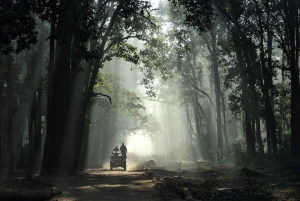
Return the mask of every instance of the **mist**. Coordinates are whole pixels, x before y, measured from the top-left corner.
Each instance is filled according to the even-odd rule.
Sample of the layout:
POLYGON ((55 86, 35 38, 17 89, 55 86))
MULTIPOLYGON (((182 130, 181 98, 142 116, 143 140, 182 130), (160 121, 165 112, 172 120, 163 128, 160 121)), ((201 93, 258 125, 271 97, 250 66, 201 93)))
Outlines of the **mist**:
MULTIPOLYGON (((154 195, 154 190, 165 192, 158 195, 159 199, 181 199, 216 200, 224 195, 234 201, 240 194, 254 200, 267 197, 276 200, 276 186, 272 189, 266 184, 277 183, 287 183, 282 193, 296 185, 292 177, 299 169, 300 143, 299 130, 300 110, 299 83, 300 29, 299 20, 300 6, 298 0, 278 1, 262 1, 258 0, 240 1, 227 0, 223 1, 211 0, 188 1, 184 0, 100 0, 82 1, 74 0, 36 1, 9 0, 0 2, 0 108, 0 179, 4 186, 15 186, 18 177, 25 181, 39 182, 39 187, 44 188, 43 182, 60 186, 64 189, 60 199, 66 198, 68 193, 76 199, 76 189, 80 191, 79 200, 89 191, 98 195, 108 185, 106 200, 111 200, 114 195, 111 189, 119 187, 120 193, 117 197, 122 199, 124 191, 130 201, 137 193, 141 201, 144 194, 154 195), (231 182, 222 180, 230 179, 246 188, 251 188, 252 182, 244 183, 240 177, 267 178, 263 190, 258 186, 251 190, 253 195, 246 196, 243 189, 237 190, 231 182), (80 178, 79 184, 61 182, 63 177, 80 178), (177 195, 166 197, 166 188, 177 195), (201 186, 210 186, 203 192, 197 187, 201 186), (235 189, 229 192, 220 190, 227 188, 235 189), (72 186, 73 192, 66 190, 68 186, 72 186), (212 179, 212 184, 207 184, 207 178, 212 179), (131 195, 128 189, 134 189, 131 195)), ((60 193, 52 189, 53 196, 60 193)), ((284 194, 293 199, 298 197, 284 194)), ((254 179, 257 185, 261 179, 254 179)))

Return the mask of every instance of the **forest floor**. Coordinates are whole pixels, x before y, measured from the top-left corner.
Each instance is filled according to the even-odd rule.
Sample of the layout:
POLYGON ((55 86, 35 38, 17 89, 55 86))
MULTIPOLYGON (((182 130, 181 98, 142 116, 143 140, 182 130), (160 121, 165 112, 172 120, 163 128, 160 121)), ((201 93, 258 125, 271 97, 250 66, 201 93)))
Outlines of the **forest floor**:
POLYGON ((187 162, 171 162, 158 165, 153 161, 149 161, 145 163, 129 169, 129 171, 124 171, 120 168, 112 171, 102 168, 95 168, 86 170, 85 172, 73 177, 40 177, 34 174, 32 177, 19 174, 12 177, 5 177, 0 180, 0 200, 41 200, 60 201, 77 201, 120 200, 124 201, 145 200, 216 200, 238 200, 242 201, 253 200, 265 200, 300 201, 300 167, 298 166, 275 169, 254 170, 247 168, 237 168, 231 165, 225 164, 217 164, 202 162, 195 163, 187 162))

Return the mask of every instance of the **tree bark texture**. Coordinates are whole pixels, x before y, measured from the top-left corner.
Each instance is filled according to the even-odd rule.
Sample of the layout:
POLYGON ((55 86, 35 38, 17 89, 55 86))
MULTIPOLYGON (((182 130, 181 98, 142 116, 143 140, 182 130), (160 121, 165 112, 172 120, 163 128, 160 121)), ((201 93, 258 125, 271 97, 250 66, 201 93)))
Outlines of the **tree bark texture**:
POLYGON ((46 120, 47 124, 46 133, 46 138, 44 148, 41 171, 41 175, 55 174, 58 171, 55 169, 58 169, 57 165, 53 165, 57 167, 52 168, 50 163, 55 162, 55 157, 58 157, 56 150, 55 153, 51 153, 51 152, 53 148, 52 148, 55 144, 55 137, 53 131, 53 119, 52 112, 54 108, 53 107, 53 90, 52 86, 53 82, 53 78, 55 63, 55 38, 54 38, 56 26, 56 0, 53 0, 51 5, 52 15, 51 13, 50 32, 50 38, 49 63, 47 83, 47 116, 46 120))
POLYGON ((0 176, 2 173, 2 169, 3 153, 2 155, 3 151, 3 109, 2 105, 4 105, 3 96, 3 76, 1 72, 0 74, 0 107, 1 105, 0 110, 0 176))
POLYGON ((218 146, 218 150, 220 153, 222 157, 223 155, 223 141, 222 128, 221 109, 221 102, 220 100, 221 96, 220 81, 218 67, 218 61, 217 54, 218 56, 217 48, 216 39, 217 41, 216 34, 214 28, 212 28, 210 32, 211 39, 211 43, 210 45, 207 39, 206 41, 205 39, 208 50, 209 50, 212 61, 213 77, 215 89, 216 104, 217 120, 217 128, 218 146))
POLYGON ((62 147, 65 134, 65 128, 67 121, 67 116, 70 100, 70 68, 71 46, 72 37, 70 28, 66 27, 69 21, 66 10, 68 10, 68 4, 62 0, 60 6, 65 13, 60 13, 57 26, 56 28, 60 38, 57 40, 55 52, 55 59, 54 56, 54 41, 50 42, 50 52, 49 85, 50 83, 48 94, 48 106, 47 110, 48 114, 47 135, 45 145, 43 162, 42 169, 42 174, 56 174, 60 173, 60 163, 63 147, 62 147))
POLYGON ((298 21, 299 15, 299 2, 296 0, 285 0, 287 17, 287 21, 286 23, 288 27, 289 35, 288 39, 290 47, 290 51, 289 51, 287 56, 289 63, 291 74, 291 152, 292 156, 300 156, 300 137, 299 131, 300 125, 299 127, 300 117, 299 119, 300 112, 300 108, 299 103, 300 105, 299 88, 299 48, 300 44, 299 37, 299 19, 298 21))
POLYGON ((6 92, 7 96, 6 103, 6 107, 7 121, 6 128, 8 155, 8 174, 13 174, 14 172, 14 142, 13 123, 13 105, 12 107, 13 101, 13 92, 14 92, 12 84, 12 71, 13 65, 12 63, 13 59, 11 55, 8 55, 6 59, 8 59, 7 62, 7 70, 6 68, 7 76, 7 85, 6 92))

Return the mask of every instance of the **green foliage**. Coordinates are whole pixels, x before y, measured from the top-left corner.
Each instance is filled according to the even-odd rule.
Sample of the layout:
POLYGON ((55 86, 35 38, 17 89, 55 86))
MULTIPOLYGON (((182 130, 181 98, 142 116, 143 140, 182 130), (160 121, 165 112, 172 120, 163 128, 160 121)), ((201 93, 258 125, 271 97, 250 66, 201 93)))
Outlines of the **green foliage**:
POLYGON ((117 75, 112 73, 108 73, 104 74, 99 74, 96 85, 94 90, 95 92, 100 91, 106 94, 110 94, 112 101, 112 106, 107 99, 103 99, 103 97, 97 99, 97 105, 100 107, 106 109, 105 114, 113 113, 117 113, 118 117, 114 123, 116 126, 118 131, 129 134, 141 130, 150 136, 152 136, 156 134, 160 131, 158 123, 151 115, 147 114, 146 109, 141 100, 135 93, 127 90, 122 87, 122 82, 121 78, 117 75))
POLYGON ((132 1, 128 0, 130 1, 125 1, 119 20, 117 20, 109 36, 109 40, 106 48, 104 57, 103 62, 112 60, 115 57, 124 59, 126 61, 136 64, 140 61, 140 56, 137 48, 132 40, 134 38, 138 40, 144 41, 148 41, 152 35, 152 30, 156 29, 154 28, 155 19, 150 15, 152 6, 148 1, 132 1))
POLYGON ((274 97, 274 114, 277 121, 277 125, 276 125, 278 129, 276 130, 278 149, 284 152, 288 152, 290 148, 290 140, 291 142, 290 133, 290 115, 291 111, 290 104, 290 97, 289 88, 290 86, 286 83, 282 82, 275 85, 276 94, 275 92, 274 97))
POLYGON ((250 162, 249 157, 253 157, 247 154, 246 146, 245 142, 245 138, 239 138, 231 145, 229 150, 230 154, 231 157, 235 165, 240 166, 245 166, 249 165, 248 163, 250 162))
POLYGON ((139 60, 139 56, 136 50, 138 49, 132 45, 131 45, 127 43, 121 42, 116 45, 112 46, 107 52, 106 56, 104 59, 105 61, 109 61, 113 59, 113 57, 122 58, 126 61, 136 64, 137 64, 139 60))
POLYGON ((24 49, 29 49, 30 44, 35 44, 37 40, 37 33, 34 29, 36 24, 34 18, 32 14, 36 8, 35 1, 31 0, 29 1, 15 0, 17 1, 9 0, 0 1, 0 54, 7 54, 13 50, 12 42, 15 40, 17 44, 16 51, 19 52, 24 49))
POLYGON ((258 154, 254 156, 248 153, 247 152, 246 148, 245 139, 241 138, 235 142, 231 145, 229 150, 230 152, 232 162, 239 168, 244 167, 248 167, 252 169, 260 170, 278 169, 291 166, 300 165, 300 158, 294 158, 290 156, 289 152, 289 148, 285 149, 286 150, 280 149, 279 150, 277 156, 273 156, 265 154, 263 156, 259 155, 258 154))
POLYGON ((201 33, 208 31, 212 26, 215 15, 212 5, 212 1, 210 0, 169 0, 174 6, 175 9, 173 9, 174 11, 179 10, 179 7, 182 6, 184 7, 185 22, 187 25, 195 28, 201 33))
POLYGON ((132 0, 125 0, 125 2, 122 11, 121 16, 127 18, 131 17, 136 14, 150 16, 149 10, 153 7, 152 6, 149 0, 138 0, 140 1, 132 0))

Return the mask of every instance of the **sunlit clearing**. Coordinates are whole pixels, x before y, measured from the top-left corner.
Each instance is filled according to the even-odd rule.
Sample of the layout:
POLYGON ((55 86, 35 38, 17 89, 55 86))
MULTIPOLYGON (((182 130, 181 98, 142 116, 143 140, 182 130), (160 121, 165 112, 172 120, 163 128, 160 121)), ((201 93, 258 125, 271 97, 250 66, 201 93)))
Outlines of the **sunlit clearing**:
POLYGON ((127 141, 127 145, 128 155, 130 155, 130 153, 134 153, 137 155, 150 155, 152 151, 152 142, 149 136, 139 135, 130 135, 132 136, 128 136, 127 141))

